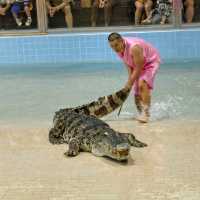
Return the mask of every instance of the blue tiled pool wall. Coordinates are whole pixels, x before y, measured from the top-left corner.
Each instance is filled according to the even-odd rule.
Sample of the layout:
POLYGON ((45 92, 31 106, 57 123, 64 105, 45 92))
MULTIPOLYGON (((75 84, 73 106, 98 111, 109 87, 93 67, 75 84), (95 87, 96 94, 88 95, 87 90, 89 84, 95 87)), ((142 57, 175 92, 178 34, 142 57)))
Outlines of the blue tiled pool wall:
MULTIPOLYGON (((107 42, 108 32, 100 32, 98 33, 72 33, 28 36, 12 36, 0 37, 0 65, 10 64, 24 64, 26 65, 31 64, 50 63, 54 64, 65 63, 90 62, 113 62, 118 61, 118 59, 114 52, 111 50, 107 42)), ((120 32, 124 36, 134 36, 143 38, 156 46, 159 51, 164 62, 169 62, 193 60, 200 60, 200 29, 185 29, 187 30, 159 31, 131 32, 120 32)))

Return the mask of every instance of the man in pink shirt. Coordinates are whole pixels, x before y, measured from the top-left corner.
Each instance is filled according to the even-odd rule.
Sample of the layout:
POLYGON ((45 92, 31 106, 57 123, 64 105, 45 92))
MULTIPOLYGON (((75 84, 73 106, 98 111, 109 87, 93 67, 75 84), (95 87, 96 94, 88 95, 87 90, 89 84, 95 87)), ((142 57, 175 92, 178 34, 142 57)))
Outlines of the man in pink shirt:
POLYGON ((148 122, 150 114, 149 112, 151 101, 151 91, 153 87, 155 76, 159 68, 160 62, 160 57, 158 51, 149 43, 139 38, 133 38, 135 37, 130 38, 124 37, 117 33, 112 33, 108 36, 108 40, 111 47, 118 55, 122 59, 126 66, 128 71, 128 84, 132 84, 135 100, 136 108, 140 114, 138 118, 139 122, 146 123, 148 122))

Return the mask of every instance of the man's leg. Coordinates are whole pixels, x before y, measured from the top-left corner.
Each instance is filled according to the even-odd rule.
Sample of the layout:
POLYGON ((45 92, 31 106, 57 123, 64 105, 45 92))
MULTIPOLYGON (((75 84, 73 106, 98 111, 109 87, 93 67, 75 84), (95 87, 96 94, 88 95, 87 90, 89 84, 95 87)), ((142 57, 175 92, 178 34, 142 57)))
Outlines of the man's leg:
POLYGON ((138 94, 134 96, 135 103, 138 113, 140 113, 141 115, 142 110, 142 106, 141 101, 142 103, 141 98, 142 97, 138 94))
POLYGON ((140 105, 141 107, 141 114, 138 119, 140 122, 147 123, 149 119, 150 114, 149 112, 151 101, 151 93, 148 85, 146 81, 142 80, 139 80, 138 84, 139 88, 140 105))
POLYGON ((71 10, 71 7, 69 3, 68 5, 66 5, 63 9, 65 16, 65 21, 67 25, 68 28, 72 28, 73 26, 73 18, 71 10))
POLYGON ((145 123, 148 122, 149 116, 150 116, 149 111, 151 103, 151 90, 153 90, 155 77, 159 68, 160 64, 159 60, 158 62, 153 63, 147 67, 149 67, 149 69, 145 70, 145 71, 140 77, 136 85, 133 86, 135 86, 134 90, 135 94, 139 94, 141 99, 141 103, 142 111, 140 116, 138 120, 141 122, 145 123))

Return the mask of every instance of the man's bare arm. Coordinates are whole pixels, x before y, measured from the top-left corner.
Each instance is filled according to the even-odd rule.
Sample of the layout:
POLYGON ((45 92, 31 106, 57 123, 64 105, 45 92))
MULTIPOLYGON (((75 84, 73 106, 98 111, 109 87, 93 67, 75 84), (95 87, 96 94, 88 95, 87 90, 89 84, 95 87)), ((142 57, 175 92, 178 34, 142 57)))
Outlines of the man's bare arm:
POLYGON ((143 68, 144 64, 144 59, 142 46, 141 48, 139 45, 135 45, 132 49, 131 54, 132 52, 132 59, 134 59, 135 67, 135 69, 133 70, 131 75, 129 79, 129 82, 132 86, 134 83, 139 77, 143 68))

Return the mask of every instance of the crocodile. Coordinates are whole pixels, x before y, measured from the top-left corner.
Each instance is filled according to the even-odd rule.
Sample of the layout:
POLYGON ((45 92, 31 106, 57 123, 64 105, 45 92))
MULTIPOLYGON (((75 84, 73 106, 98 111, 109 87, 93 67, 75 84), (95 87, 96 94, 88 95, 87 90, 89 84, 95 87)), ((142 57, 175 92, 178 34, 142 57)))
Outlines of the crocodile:
POLYGON ((78 113, 73 110, 66 110, 63 116, 63 120, 64 122, 62 130, 56 127, 52 128, 49 133, 49 139, 50 143, 55 144, 59 144, 68 143, 68 151, 64 154, 67 156, 77 156, 80 151, 90 152, 96 156, 103 156, 111 158, 118 161, 123 161, 128 160, 130 149, 131 146, 138 147, 143 147, 147 146, 146 144, 137 140, 133 134, 129 133, 123 133, 116 131, 110 127, 107 123, 100 119, 95 116, 89 115, 82 113, 78 113))

